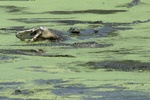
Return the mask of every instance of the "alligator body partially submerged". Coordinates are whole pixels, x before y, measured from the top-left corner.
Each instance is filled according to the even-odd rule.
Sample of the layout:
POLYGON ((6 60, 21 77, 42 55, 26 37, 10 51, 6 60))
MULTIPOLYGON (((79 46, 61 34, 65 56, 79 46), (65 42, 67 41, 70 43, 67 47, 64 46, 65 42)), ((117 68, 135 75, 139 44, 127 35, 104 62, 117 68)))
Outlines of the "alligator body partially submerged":
POLYGON ((113 29, 109 28, 105 29, 105 27, 100 29, 101 28, 97 29, 83 29, 75 28, 71 27, 67 32, 61 32, 57 30, 51 29, 46 28, 48 27, 40 27, 40 28, 24 30, 23 31, 19 31, 16 35, 16 37, 23 41, 28 40, 28 42, 32 42, 43 39, 47 39, 53 41, 62 41, 70 37, 66 37, 68 36, 76 35, 78 36, 89 36, 96 35, 105 36, 104 33, 104 29, 106 34, 108 30, 109 31, 113 31, 113 29))
MULTIPOLYGON (((21 46, 39 46, 39 45, 44 46, 67 46, 75 48, 98 48, 107 46, 111 46, 113 44, 100 44, 96 42, 78 42, 70 44, 68 43, 60 42, 65 40, 68 39, 72 38, 70 37, 75 35, 78 38, 83 38, 87 39, 93 37, 97 38, 100 37, 104 37, 108 35, 109 33, 113 33, 114 31, 121 30, 128 30, 133 28, 127 27, 119 27, 116 25, 122 25, 142 23, 150 22, 150 19, 143 21, 138 20, 130 23, 104 23, 101 21, 92 22, 98 24, 99 22, 104 24, 104 26, 102 27, 93 28, 83 29, 72 27, 66 32, 63 32, 58 30, 50 29, 46 27, 33 28, 31 29, 24 30, 17 32, 16 37, 21 40, 24 41, 32 42, 40 40, 47 39, 53 42, 47 43, 41 44, 43 43, 35 44, 29 44, 21 45, 21 46)), ((19 44, 15 46, 20 46, 19 44)))
POLYGON ((26 30, 20 31, 16 34, 16 37, 23 41, 28 40, 28 42, 32 42, 40 40, 47 39, 54 42, 58 42, 63 41, 69 39, 71 39, 72 36, 77 36, 78 39, 84 39, 82 38, 86 39, 96 37, 94 38, 99 37, 104 37, 108 35, 108 34, 118 30, 128 30, 133 28, 123 27, 125 28, 119 27, 103 26, 104 27, 93 28, 83 29, 72 27, 66 32, 58 31, 60 30, 49 29, 46 27, 41 27, 34 29, 36 28, 26 30))
MULTIPOLYGON (((73 43, 59 42, 64 40, 70 38, 69 36, 74 36, 72 35, 87 37, 85 36, 93 37, 95 35, 101 36, 101 37, 106 35, 106 33, 110 31, 112 31, 116 30, 108 27, 97 28, 95 29, 93 28, 89 29, 85 29, 73 28, 73 27, 68 30, 68 31, 64 33, 60 31, 51 29, 49 29, 46 27, 40 27, 38 28, 34 28, 21 31, 20 31, 16 33, 16 37, 22 41, 34 42, 35 41, 46 39, 50 40, 52 42, 44 43, 32 43, 22 44, 24 45, 19 44, 9 45, 10 46, 55 46, 74 48, 100 48, 105 47, 112 46, 112 44, 100 44, 94 41, 84 42, 75 42, 73 43)), ((3 46, 2 44, 1 46, 3 46)))

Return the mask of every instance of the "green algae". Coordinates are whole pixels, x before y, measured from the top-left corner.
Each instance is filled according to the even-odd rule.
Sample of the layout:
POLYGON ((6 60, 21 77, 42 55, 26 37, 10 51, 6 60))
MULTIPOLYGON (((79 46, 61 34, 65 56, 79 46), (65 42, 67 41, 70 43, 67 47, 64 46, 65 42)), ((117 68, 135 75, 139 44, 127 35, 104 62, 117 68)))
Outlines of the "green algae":
MULTIPOLYGON (((150 48, 149 43, 149 29, 150 23, 142 23, 129 26, 134 29, 124 31, 120 30, 114 33, 118 34, 117 35, 100 38, 91 38, 87 40, 79 40, 75 37, 73 37, 73 40, 65 41, 71 43, 76 42, 96 41, 100 43, 114 44, 110 47, 100 48, 88 48, 68 49, 56 47, 43 47, 45 46, 38 47, 34 47, 0 46, 0 49, 40 49, 44 50, 48 54, 66 54, 75 56, 75 58, 53 57, 46 57, 34 56, 20 55, 2 54, 0 57, 0 99, 10 99, 14 100, 29 99, 50 99, 55 100, 53 99, 63 100, 61 99, 70 100, 80 100, 84 99, 89 100, 93 99, 112 100, 121 99, 126 100, 132 98, 132 100, 146 100, 150 98, 149 91, 150 84, 149 71, 137 71, 127 72, 98 69, 95 70, 87 68, 87 65, 78 66, 78 64, 85 63, 93 61, 122 61, 126 61, 130 60, 143 62, 148 63, 150 62, 149 55, 150 48)), ((88 0, 84 1, 78 0, 73 1, 59 0, 45 0, 44 2, 39 0, 33 1, 23 1, 19 2, 15 1, 1 1, 0 5, 1 21, 1 28, 6 27, 6 28, 11 27, 25 26, 25 28, 29 28, 41 26, 46 26, 50 28, 57 29, 64 31, 68 30, 71 27, 89 28, 89 27, 101 27, 101 25, 95 24, 97 25, 77 23, 73 25, 66 25, 62 23, 54 23, 50 21, 57 20, 70 20, 93 21, 97 21, 101 20, 105 22, 131 22, 137 20, 145 20, 149 19, 149 6, 150 2, 147 0, 141 0, 143 3, 131 8, 123 7, 116 7, 119 5, 125 4, 131 2, 131 0, 121 1, 123 0, 117 0, 109 1, 103 0, 99 1, 95 0, 88 0), (45 19, 36 24, 35 22, 40 20, 34 20, 37 19, 45 19), (21 20, 21 18, 32 22, 28 23, 21 20), (119 11, 115 13, 113 13, 110 11, 119 11), (70 13, 72 14, 65 14, 70 13)), ((0 31, 0 41, 2 45, 21 44, 26 44, 15 37, 15 31, 9 31, 0 31)))

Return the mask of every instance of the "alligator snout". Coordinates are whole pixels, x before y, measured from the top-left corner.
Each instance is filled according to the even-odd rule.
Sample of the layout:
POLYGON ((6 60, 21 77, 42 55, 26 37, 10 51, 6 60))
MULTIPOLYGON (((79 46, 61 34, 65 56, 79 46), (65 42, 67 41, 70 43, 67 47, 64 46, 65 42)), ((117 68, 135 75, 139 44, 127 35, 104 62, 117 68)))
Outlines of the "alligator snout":
POLYGON ((15 34, 17 38, 18 38, 23 41, 26 39, 30 39, 34 36, 31 35, 37 33, 35 31, 34 27, 33 29, 26 30, 20 31, 15 34), (35 33, 34 33, 34 32, 35 32, 35 33))
POLYGON ((15 35, 18 39, 20 36, 19 37, 20 33, 18 31, 15 35))
POLYGON ((15 35, 16 37, 22 41, 24 41, 24 40, 21 35, 20 32, 17 32, 15 35))

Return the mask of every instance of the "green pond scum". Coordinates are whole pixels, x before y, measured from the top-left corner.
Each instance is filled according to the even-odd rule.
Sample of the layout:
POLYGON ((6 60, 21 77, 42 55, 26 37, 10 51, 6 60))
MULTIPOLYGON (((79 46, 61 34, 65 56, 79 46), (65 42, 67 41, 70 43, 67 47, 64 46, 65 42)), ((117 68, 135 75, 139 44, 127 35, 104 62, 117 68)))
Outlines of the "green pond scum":
POLYGON ((150 100, 150 33, 150 0, 73 0, 0 0, 0 15, 1 13, 0 31, 0 100, 150 100), (58 30, 65 33, 72 27, 81 29, 81 35, 75 31, 72 35, 64 34, 68 35, 69 39, 52 45, 50 41, 46 40, 27 44, 27 42, 19 40, 15 35, 18 31, 41 27, 39 26, 44 26, 54 30, 58 30), (86 47, 77 45, 79 43, 83 44, 87 42, 106 45, 108 46, 95 47, 95 44, 87 44, 91 46, 86 47), (99 29, 94 33, 100 33, 101 35, 90 34, 95 29, 99 29))

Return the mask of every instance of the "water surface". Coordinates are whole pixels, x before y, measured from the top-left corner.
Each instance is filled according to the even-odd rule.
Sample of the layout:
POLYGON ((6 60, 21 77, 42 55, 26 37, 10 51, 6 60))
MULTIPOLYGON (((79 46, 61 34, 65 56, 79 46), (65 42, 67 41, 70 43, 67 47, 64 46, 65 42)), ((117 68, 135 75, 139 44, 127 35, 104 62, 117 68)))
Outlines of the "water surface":
MULTIPOLYGON (((67 48, 56 46, 9 46, 7 45, 22 44, 26 44, 26 42, 21 41, 15 37, 16 30, 0 30, 0 44, 1 42, 0 51, 0 100, 9 99, 16 100, 31 99, 36 100, 40 99, 77 100, 150 100, 150 85, 149 70, 150 60, 149 55, 150 47, 149 43, 150 35, 150 22, 145 22, 147 23, 123 24, 111 26, 117 30, 113 31, 103 31, 104 33, 108 33, 107 36, 101 37, 72 37, 71 40, 65 41, 67 43, 95 41, 99 43, 109 44, 113 44, 112 46, 101 48, 67 48), (74 57, 61 57, 41 56, 35 52, 37 49, 42 50, 44 54, 50 55, 54 54, 63 55, 70 55, 74 57), (17 49, 23 49, 19 54, 15 54, 17 49), (6 51, 13 50, 11 53, 6 51), (130 68, 133 70, 125 70, 130 68), (26 55, 27 52, 30 55, 26 55)), ((122 6, 132 1, 130 0, 112 0, 114 1, 106 0, 77 0, 73 1, 59 0, 30 0, 28 1, 0 1, 1 24, 0 28, 13 28, 26 29, 35 27, 44 26, 65 32, 71 27, 78 27, 82 29, 101 28, 105 26, 104 24, 92 23, 87 22, 121 23, 129 23, 137 20, 144 21, 149 19, 150 13, 150 0, 141 0, 142 4, 132 7, 122 6)), ((44 43, 48 41, 40 41, 44 43)))

